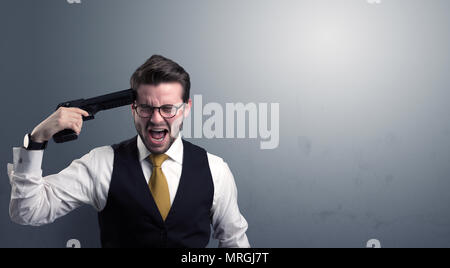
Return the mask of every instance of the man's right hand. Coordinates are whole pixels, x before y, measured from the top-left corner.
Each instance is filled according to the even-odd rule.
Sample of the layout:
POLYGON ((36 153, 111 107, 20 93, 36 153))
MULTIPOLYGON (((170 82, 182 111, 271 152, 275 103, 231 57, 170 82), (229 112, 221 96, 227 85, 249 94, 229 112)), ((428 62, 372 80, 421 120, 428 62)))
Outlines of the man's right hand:
POLYGON ((42 143, 51 139, 53 135, 65 129, 72 129, 78 136, 80 133, 82 128, 83 122, 82 116, 88 117, 89 113, 86 111, 78 108, 72 107, 60 107, 51 115, 34 128, 31 134, 31 139, 35 142, 42 143))

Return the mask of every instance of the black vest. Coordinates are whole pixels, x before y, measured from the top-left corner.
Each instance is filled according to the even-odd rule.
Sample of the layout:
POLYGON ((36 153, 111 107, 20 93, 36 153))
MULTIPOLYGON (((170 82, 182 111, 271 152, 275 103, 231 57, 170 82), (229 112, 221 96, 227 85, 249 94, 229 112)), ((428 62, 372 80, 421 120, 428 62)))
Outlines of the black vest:
POLYGON ((105 208, 98 214, 102 247, 161 247, 194 248, 206 247, 210 237, 210 211, 212 206, 214 191, 214 187, 206 152, 204 149, 182 139, 183 145, 183 164, 182 171, 177 192, 167 218, 163 221, 149 188, 146 182, 139 159, 137 136, 131 139, 111 146, 114 150, 114 163, 107 201, 105 208))

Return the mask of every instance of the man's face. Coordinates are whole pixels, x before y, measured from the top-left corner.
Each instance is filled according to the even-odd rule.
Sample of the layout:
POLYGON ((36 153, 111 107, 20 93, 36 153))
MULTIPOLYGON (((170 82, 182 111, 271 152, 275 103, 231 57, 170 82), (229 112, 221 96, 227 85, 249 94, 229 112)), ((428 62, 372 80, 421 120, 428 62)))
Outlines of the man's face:
MULTIPOLYGON (((158 154, 165 153, 172 144, 180 131, 184 118, 188 116, 189 114, 192 103, 191 98, 187 103, 181 106, 174 117, 170 118, 166 118, 162 117, 158 109, 154 109, 151 117, 147 118, 140 117, 132 106, 132 112, 136 129, 142 140, 148 149, 153 154, 158 154), (164 130, 163 135, 154 131, 164 130)), ((161 83, 157 86, 153 85, 140 85, 137 90, 136 105, 144 104, 149 106, 158 107, 169 104, 178 106, 183 103, 182 97, 183 91, 182 85, 177 82, 171 82, 169 83, 161 83)))

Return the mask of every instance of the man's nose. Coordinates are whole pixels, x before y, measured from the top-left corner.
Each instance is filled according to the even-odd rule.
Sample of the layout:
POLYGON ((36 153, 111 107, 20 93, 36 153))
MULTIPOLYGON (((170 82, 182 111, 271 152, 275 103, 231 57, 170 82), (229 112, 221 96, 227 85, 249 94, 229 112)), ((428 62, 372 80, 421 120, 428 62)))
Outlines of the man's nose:
POLYGON ((159 109, 153 109, 153 112, 150 118, 151 122, 154 123, 159 123, 164 121, 164 119, 161 115, 159 109))

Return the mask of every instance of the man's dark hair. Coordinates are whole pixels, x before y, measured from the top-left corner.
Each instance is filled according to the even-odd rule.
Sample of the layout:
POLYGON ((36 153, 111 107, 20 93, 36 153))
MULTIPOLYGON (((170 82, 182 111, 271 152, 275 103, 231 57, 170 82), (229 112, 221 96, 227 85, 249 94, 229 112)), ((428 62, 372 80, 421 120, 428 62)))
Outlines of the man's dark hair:
POLYGON ((177 82, 181 84, 183 89, 183 94, 182 96, 183 102, 188 103, 190 91, 190 77, 188 73, 180 65, 173 61, 160 55, 153 55, 142 65, 135 71, 131 77, 130 82, 131 87, 137 94, 137 90, 139 86, 143 84, 152 85, 156 86, 163 82, 177 82))

